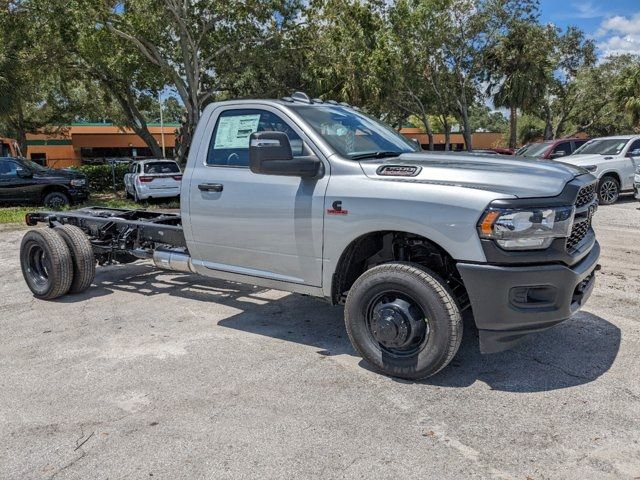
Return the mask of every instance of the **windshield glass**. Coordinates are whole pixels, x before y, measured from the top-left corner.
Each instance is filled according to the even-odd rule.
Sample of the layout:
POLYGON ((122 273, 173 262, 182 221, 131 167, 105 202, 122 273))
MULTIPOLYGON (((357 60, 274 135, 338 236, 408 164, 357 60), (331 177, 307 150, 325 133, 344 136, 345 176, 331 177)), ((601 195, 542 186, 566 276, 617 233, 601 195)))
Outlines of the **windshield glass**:
POLYGON ((305 121, 335 149, 337 153, 349 158, 359 157, 369 154, 373 156, 377 154, 400 154, 418 151, 419 147, 388 126, 370 117, 343 106, 323 104, 325 105, 295 105, 291 106, 305 121))
POLYGON ((537 158, 542 157, 551 146, 551 143, 541 143, 539 144, 532 144, 522 152, 519 155, 526 157, 537 158))
POLYGON ((38 164, 30 160, 26 159, 22 159, 22 162, 26 164, 31 170, 41 172, 48 171, 49 169, 38 164))
POLYGON ((601 139, 597 140, 591 140, 575 151, 574 154, 589 154, 612 155, 617 155, 622 151, 629 140, 623 139, 601 139))

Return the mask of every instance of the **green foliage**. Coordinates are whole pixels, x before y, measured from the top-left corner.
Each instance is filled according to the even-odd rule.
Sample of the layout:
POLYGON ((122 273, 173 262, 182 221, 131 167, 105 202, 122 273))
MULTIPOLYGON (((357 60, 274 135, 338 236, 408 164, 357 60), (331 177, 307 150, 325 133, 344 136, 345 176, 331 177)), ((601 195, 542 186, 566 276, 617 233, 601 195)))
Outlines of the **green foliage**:
POLYGON ((124 175, 129 171, 129 165, 125 164, 115 164, 113 169, 111 165, 106 164, 104 165, 83 165, 77 169, 86 175, 89 187, 92 192, 102 192, 113 191, 114 187, 114 172, 115 174, 115 182, 116 190, 124 190, 124 175))
POLYGON ((615 97, 617 102, 621 107, 625 111, 629 114, 636 131, 640 131, 640 64, 636 63, 623 70, 615 89, 615 97))

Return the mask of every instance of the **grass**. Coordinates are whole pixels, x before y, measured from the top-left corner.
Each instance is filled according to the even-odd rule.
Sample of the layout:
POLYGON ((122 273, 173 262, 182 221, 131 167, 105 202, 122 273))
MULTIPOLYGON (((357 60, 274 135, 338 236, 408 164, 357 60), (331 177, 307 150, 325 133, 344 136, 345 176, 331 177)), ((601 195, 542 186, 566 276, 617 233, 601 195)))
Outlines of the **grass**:
MULTIPOLYGON (((123 192, 117 193, 107 193, 93 194, 90 200, 82 204, 72 206, 68 209, 74 209, 86 207, 97 206, 113 208, 138 209, 170 209, 179 208, 179 200, 175 199, 145 201, 139 204, 125 198, 123 192)), ((30 212, 51 210, 45 207, 29 206, 16 206, 10 207, 0 208, 0 224, 24 223, 25 215, 30 212)))

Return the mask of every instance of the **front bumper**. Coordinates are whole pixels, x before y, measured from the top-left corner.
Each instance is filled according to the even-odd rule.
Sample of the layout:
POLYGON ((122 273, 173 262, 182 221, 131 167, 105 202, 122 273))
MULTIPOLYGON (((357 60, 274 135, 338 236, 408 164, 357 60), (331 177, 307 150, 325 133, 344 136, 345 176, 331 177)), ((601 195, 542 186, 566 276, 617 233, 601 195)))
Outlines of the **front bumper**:
POLYGON ((581 308, 589 297, 593 289, 600 251, 599 243, 595 242, 591 250, 581 261, 570 267, 560 264, 554 264, 527 266, 501 266, 481 264, 458 263, 458 267, 469 296, 473 313, 480 335, 480 348, 482 353, 494 353, 509 349, 527 335, 544 330, 567 319, 581 308))
POLYGON ((74 204, 75 203, 79 203, 85 201, 89 199, 90 194, 88 189, 84 187, 72 187, 67 190, 74 204))

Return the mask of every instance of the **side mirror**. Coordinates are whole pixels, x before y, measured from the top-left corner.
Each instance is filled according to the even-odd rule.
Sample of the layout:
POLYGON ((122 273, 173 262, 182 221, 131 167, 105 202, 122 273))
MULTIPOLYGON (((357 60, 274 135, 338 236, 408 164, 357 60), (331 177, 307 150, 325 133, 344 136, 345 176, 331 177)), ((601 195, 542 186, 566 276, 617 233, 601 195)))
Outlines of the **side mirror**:
POLYGON ((16 171, 17 176, 20 178, 28 179, 33 177, 33 172, 30 170, 24 168, 18 167, 16 171))
POLYGON ((566 155, 566 152, 564 151, 557 151, 559 152, 555 152, 550 155, 550 158, 553 159, 562 157, 566 155))
POLYGON ((292 151, 288 136, 283 132, 255 132, 250 136, 249 153, 249 165, 252 172, 257 174, 291 176, 309 178, 318 176, 321 170, 322 163, 316 156, 293 157, 292 151))

